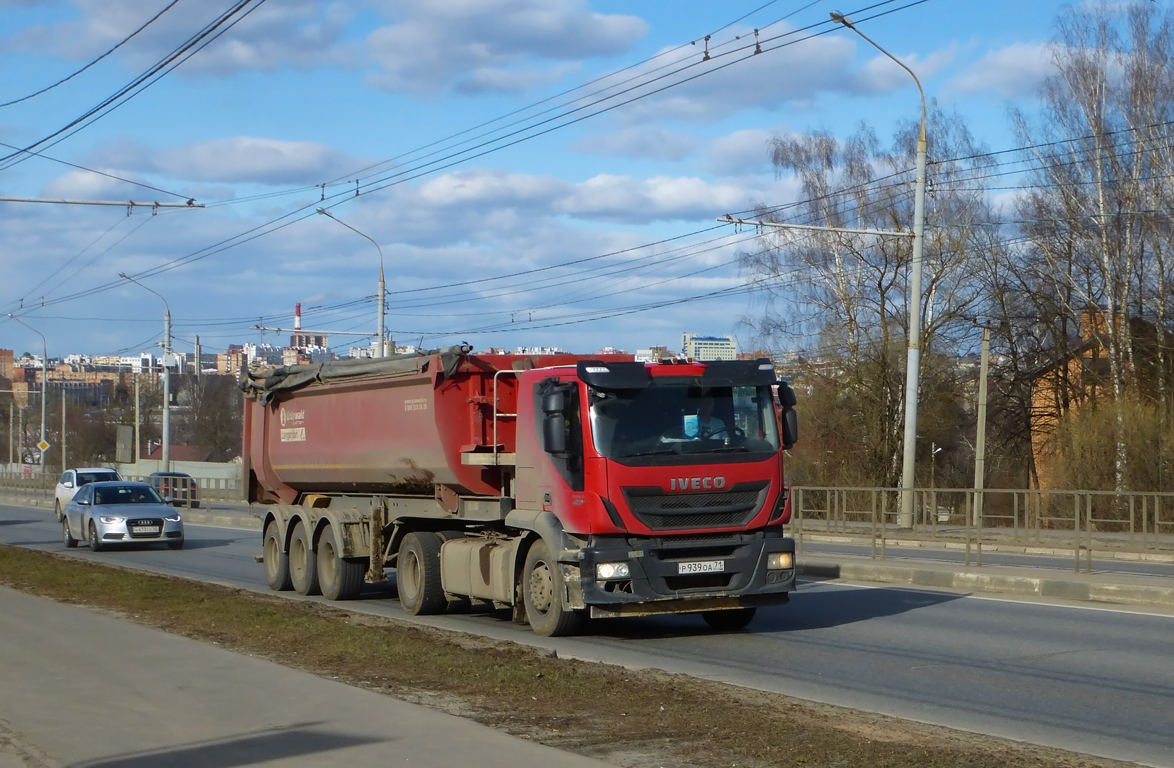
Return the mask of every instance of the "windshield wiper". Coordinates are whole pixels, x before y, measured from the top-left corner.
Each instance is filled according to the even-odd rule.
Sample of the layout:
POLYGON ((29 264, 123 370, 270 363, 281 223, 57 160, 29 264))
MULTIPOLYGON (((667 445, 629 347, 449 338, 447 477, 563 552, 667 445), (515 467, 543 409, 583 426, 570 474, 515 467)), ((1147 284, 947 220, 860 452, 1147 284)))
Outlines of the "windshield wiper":
POLYGON ((625 454, 616 458, 629 458, 660 455, 678 455, 679 452, 674 447, 660 447, 657 448, 630 454, 625 454))

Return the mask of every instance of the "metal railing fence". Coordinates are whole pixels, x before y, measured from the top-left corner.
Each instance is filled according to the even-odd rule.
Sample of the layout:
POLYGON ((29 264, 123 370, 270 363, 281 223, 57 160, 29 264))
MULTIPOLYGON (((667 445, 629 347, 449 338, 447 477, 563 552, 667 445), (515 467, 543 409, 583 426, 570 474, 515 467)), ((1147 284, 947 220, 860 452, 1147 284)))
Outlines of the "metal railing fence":
POLYGON ((1081 559, 1091 573, 1093 550, 1174 551, 1174 493, 1019 489, 914 489, 914 528, 902 530, 897 523, 901 490, 876 487, 797 487, 792 488, 792 528, 801 549, 804 532, 871 536, 873 557, 885 558, 889 541, 896 537, 965 542, 968 565, 973 551, 981 565, 983 543, 1010 542, 1030 547, 1072 548, 1076 571, 1081 570, 1081 559))
MULTIPOLYGON (((232 503, 240 503, 245 501, 240 479, 217 477, 193 477, 189 478, 167 477, 167 493, 178 501, 180 506, 192 506, 194 502, 216 501, 232 503)), ((0 491, 16 492, 39 498, 52 499, 60 475, 25 476, 21 473, 0 472, 0 491)), ((127 480, 148 482, 160 487, 159 479, 146 476, 123 476, 127 480)))

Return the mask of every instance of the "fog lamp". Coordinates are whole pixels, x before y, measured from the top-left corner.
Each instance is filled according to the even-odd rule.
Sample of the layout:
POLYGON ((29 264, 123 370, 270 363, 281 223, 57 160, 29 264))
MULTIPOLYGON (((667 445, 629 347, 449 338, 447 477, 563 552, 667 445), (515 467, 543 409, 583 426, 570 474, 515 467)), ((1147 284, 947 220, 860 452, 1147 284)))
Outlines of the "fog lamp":
POLYGON ((768 555, 767 566, 768 570, 788 570, 793 568, 793 554, 789 552, 782 552, 780 553, 772 553, 768 555))
POLYGON ((621 562, 617 563, 597 563, 595 569, 596 580, 601 581, 619 579, 626 579, 630 578, 630 568, 627 562, 621 562))

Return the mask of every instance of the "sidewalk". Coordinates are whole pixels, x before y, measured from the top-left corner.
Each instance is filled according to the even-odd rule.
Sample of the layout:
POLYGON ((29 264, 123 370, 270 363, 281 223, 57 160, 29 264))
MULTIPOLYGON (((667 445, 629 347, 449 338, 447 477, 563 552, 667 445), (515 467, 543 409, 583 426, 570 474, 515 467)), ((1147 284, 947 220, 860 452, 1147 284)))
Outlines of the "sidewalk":
POLYGON ((443 768, 471 764, 483 768, 603 768, 604 763, 528 742, 471 722, 383 695, 91 611, 0 587, 0 613, 5 619, 0 639, 0 768, 128 768, 268 765, 298 768, 313 766, 396 765, 443 768))

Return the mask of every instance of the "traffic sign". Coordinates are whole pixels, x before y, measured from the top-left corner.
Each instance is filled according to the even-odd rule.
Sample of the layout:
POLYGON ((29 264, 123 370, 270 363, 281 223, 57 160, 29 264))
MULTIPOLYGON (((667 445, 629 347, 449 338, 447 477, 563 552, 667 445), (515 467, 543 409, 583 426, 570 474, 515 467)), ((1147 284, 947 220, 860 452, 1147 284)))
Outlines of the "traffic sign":
POLYGON ((47 441, 43 440, 38 443, 36 447, 43 453, 50 448, 50 444, 47 441))

